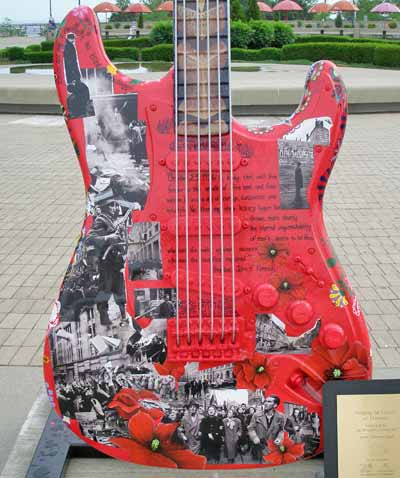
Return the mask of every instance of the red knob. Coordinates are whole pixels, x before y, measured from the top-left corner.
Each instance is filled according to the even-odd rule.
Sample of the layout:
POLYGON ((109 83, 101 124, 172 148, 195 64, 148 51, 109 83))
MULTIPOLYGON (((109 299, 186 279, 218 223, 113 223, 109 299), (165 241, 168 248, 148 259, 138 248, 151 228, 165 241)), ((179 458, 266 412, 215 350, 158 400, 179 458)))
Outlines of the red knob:
POLYGON ((310 321, 313 316, 313 308, 311 304, 306 301, 299 300, 290 304, 287 310, 287 315, 289 319, 293 322, 298 325, 302 325, 310 321))
POLYGON ((320 337, 327 348, 331 349, 335 349, 339 348, 344 345, 347 339, 345 333, 343 329, 339 324, 331 323, 324 326, 320 333, 320 337))
POLYGON ((254 299, 257 304, 258 305, 264 308, 272 308, 278 302, 279 298, 279 294, 275 287, 270 284, 262 284, 256 288, 254 295, 254 299))
POLYGON ((292 387, 296 388, 302 386, 304 383, 304 375, 300 372, 294 372, 290 377, 290 383, 292 387))

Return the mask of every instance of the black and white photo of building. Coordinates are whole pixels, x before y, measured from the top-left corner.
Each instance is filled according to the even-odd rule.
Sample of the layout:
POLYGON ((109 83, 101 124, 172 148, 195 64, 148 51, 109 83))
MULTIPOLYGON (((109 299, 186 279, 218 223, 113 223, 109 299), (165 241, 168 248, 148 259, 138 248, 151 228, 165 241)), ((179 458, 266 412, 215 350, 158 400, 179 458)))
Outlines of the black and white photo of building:
POLYGON ((320 320, 308 331, 298 336, 288 336, 286 330, 285 324, 277 317, 273 314, 257 314, 256 319, 256 351, 264 354, 277 353, 305 354, 311 352, 311 344, 318 334, 320 329, 320 320))
POLYGON ((162 273, 162 265, 160 239, 160 227, 159 223, 153 222, 147 223, 134 223, 128 237, 128 258, 129 276, 130 280, 159 280, 163 278, 162 273))
POLYGON ((330 130, 332 123, 331 118, 313 118, 304 121, 278 141, 280 181, 280 205, 281 209, 305 209, 309 208, 307 196, 308 186, 309 185, 314 167, 314 145, 329 145, 330 141, 330 130))

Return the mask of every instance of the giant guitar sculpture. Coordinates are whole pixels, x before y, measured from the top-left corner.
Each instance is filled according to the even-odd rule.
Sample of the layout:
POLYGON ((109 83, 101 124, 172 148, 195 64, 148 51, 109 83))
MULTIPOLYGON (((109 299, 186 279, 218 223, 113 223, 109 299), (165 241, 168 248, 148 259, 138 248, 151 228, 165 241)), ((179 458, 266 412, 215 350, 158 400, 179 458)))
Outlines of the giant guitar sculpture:
POLYGON ((46 385, 55 409, 74 432, 97 449, 113 457, 145 465, 185 468, 219 468, 280 465, 315 456, 323 450, 321 390, 327 380, 369 379, 371 375, 370 344, 364 319, 355 295, 331 247, 323 225, 322 206, 324 192, 344 136, 347 110, 346 91, 334 64, 324 60, 310 67, 303 97, 297 110, 285 121, 270 128, 247 128, 231 118, 229 2, 225 0, 176 1, 175 6, 175 66, 163 80, 142 83, 121 73, 106 57, 95 16, 89 7, 75 8, 65 19, 56 40, 54 67, 58 93, 84 178, 87 206, 83 227, 49 324, 44 355, 46 385))

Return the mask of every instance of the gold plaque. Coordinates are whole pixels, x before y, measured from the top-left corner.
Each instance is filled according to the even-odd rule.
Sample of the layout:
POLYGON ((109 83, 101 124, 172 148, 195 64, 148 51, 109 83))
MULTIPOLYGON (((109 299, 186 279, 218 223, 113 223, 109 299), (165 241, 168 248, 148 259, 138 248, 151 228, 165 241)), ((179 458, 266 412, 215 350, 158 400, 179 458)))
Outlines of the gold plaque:
POLYGON ((337 444, 338 466, 338 478, 400 478, 400 394, 372 394, 364 395, 337 395, 337 444))

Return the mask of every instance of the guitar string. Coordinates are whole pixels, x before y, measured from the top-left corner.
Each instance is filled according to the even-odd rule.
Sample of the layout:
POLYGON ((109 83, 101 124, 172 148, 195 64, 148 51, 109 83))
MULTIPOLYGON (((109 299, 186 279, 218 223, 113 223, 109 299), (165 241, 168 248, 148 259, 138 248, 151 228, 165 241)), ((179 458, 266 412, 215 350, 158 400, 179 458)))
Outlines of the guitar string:
POLYGON ((220 196, 219 200, 220 212, 220 237, 221 271, 221 341, 224 341, 225 333, 225 278, 224 263, 225 259, 224 246, 224 218, 223 195, 223 165, 222 142, 222 125, 221 96, 221 65, 220 50, 221 52, 220 43, 220 2, 217 0, 217 48, 218 90, 218 133, 219 155, 219 192, 220 196))
POLYGON ((175 113, 175 195, 176 217, 176 225, 175 229, 176 239, 176 279, 175 281, 176 287, 176 343, 178 347, 180 344, 180 328, 179 319, 180 321, 179 313, 180 309, 179 296, 179 187, 178 142, 178 96, 179 71, 178 58, 178 0, 174 0, 174 14, 175 56, 175 69, 174 73, 175 85, 175 103, 174 107, 175 113))
POLYGON ((190 309, 189 305, 190 297, 189 255, 189 196, 188 173, 188 132, 187 91, 187 27, 186 23, 187 19, 186 0, 183 0, 183 25, 184 47, 184 147, 185 155, 184 153, 185 167, 185 247, 186 265, 185 263, 186 271, 186 326, 187 342, 190 346, 191 341, 190 330, 190 309))
MULTIPOLYGON (((230 91, 229 94, 229 159, 230 167, 229 165, 230 185, 230 205, 231 225, 230 223, 231 231, 231 257, 232 279, 232 343, 235 343, 236 337, 236 291, 235 268, 235 252, 234 209, 233 165, 233 132, 232 125, 233 127, 232 112, 232 96, 230 91)), ((231 34, 230 25, 231 17, 229 5, 228 1, 226 9, 227 13, 227 31, 228 65, 229 70, 228 72, 229 78, 228 82, 230 88, 232 84, 231 63, 231 34)))
POLYGON ((197 180, 198 190, 197 192, 198 196, 198 244, 199 248, 198 252, 199 270, 199 321, 198 340, 200 344, 202 340, 202 227, 201 204, 201 151, 200 142, 201 138, 200 129, 200 116, 201 112, 200 97, 200 34, 199 9, 200 7, 199 0, 196 0, 196 12, 197 34, 197 108, 197 121, 198 161, 198 165, 197 172, 198 176, 197 180))
POLYGON ((213 183, 212 153, 211 142, 211 81, 210 58, 210 0, 206 0, 207 14, 207 54, 208 62, 207 60, 208 90, 207 88, 208 96, 208 159, 209 187, 209 219, 210 241, 210 320, 210 341, 213 342, 214 338, 214 271, 213 248, 213 183))

